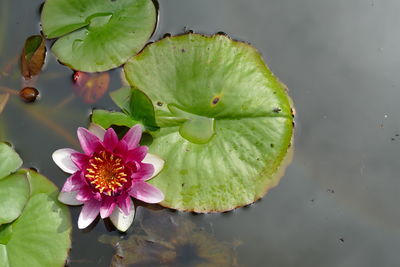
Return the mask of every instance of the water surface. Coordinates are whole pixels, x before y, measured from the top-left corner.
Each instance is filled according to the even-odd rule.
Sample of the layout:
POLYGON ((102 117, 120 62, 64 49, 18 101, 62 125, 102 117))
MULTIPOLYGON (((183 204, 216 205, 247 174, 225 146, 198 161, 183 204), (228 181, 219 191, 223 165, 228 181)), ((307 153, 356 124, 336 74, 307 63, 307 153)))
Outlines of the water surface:
MULTIPOLYGON (((208 34, 223 31, 235 39, 247 41, 257 47, 274 73, 289 87, 298 115, 294 158, 279 186, 255 204, 228 213, 208 215, 195 215, 170 212, 174 216, 182 216, 204 227, 219 240, 230 242, 238 239, 243 243, 236 249, 239 263, 243 266, 327 266, 355 267, 395 266, 400 260, 400 213, 398 207, 400 200, 399 128, 400 70, 400 36, 398 32, 400 2, 395 0, 245 0, 160 0, 160 22, 152 40, 159 40, 165 33, 178 34, 188 30, 208 34)), ((71 79, 72 71, 58 63, 50 53, 47 64, 37 84, 42 99, 32 105, 23 104, 16 98, 8 104, 3 115, 7 137, 24 159, 26 167, 35 167, 61 187, 66 177, 51 160, 51 154, 55 149, 73 146, 68 139, 57 134, 32 114, 45 114, 69 135, 74 136, 77 126, 86 126, 92 108, 116 108, 107 96, 92 106, 76 98, 57 110, 57 106, 72 94, 71 79)), ((5 29, 5 39, 0 38, 0 67, 4 65, 20 53, 25 38, 39 32, 39 10, 42 0, 0 0, 1 31, 5 29)), ((74 224, 73 243, 69 266, 74 267, 84 266, 95 267, 109 266, 114 251, 111 246, 96 242, 99 236, 108 232, 106 225, 100 222, 90 231, 80 231, 74 224)), ((18 89, 22 86, 18 77, 0 76, 0 85, 18 89)), ((112 71, 112 90, 119 88, 118 71, 112 71)), ((72 208, 72 218, 76 222, 80 208, 72 208)), ((114 230, 110 235, 119 235, 114 230)), ((137 212, 142 213, 142 206, 137 212)))

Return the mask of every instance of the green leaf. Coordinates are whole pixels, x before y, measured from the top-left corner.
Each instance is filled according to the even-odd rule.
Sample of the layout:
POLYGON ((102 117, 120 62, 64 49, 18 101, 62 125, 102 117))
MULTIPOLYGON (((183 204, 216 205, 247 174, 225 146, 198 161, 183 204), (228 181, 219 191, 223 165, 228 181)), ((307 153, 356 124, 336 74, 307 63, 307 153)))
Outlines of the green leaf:
POLYGON ((30 194, 30 186, 25 174, 14 174, 0 180, 0 225, 11 222, 19 217, 25 205, 29 198, 30 194))
POLYGON ((57 188, 49 180, 37 173, 32 171, 27 171, 31 187, 31 194, 21 216, 12 223, 1 227, 0 234, 0 267, 18 267, 22 266, 37 267, 43 267, 64 266, 68 251, 71 246, 70 234, 71 232, 71 225, 69 212, 67 207, 59 203, 56 198, 57 188))
MULTIPOLYGON (((148 130, 152 131, 159 130, 157 124, 155 120, 155 113, 153 105, 150 99, 142 91, 129 87, 124 87, 110 93, 112 99, 118 107, 120 107, 122 111, 132 118, 130 119, 136 123, 134 124, 140 123, 144 125, 148 130)), ((130 127, 134 125, 122 124, 126 126, 130 127)), ((111 124, 119 125, 110 121, 111 124)))
POLYGON ((121 112, 112 112, 104 110, 94 110, 91 118, 92 122, 101 126, 105 129, 109 128, 113 125, 122 126, 132 127, 134 125, 139 123, 131 118, 130 116, 125 114, 121 112))
POLYGON ((7 176, 18 169, 22 164, 22 161, 18 154, 8 145, 5 143, 1 143, 0 141, 0 180, 7 176))
POLYGON ((130 113, 133 119, 140 122, 149 130, 154 131, 158 129, 155 119, 155 114, 153 105, 150 99, 141 91, 136 89, 131 89, 130 108, 130 113))
POLYGON ((130 110, 131 89, 131 87, 123 87, 119 89, 111 92, 110 95, 111 98, 118 107, 122 109, 121 110, 128 114, 129 114, 130 110))
POLYGON ((278 183, 291 157, 290 149, 293 133, 293 119, 291 102, 286 88, 272 73, 265 64, 260 54, 251 46, 220 35, 206 36, 195 34, 187 34, 163 39, 146 47, 142 52, 131 59, 124 68, 128 80, 131 86, 142 91, 150 98, 155 109, 156 122, 161 127, 160 131, 153 133, 154 140, 150 146, 150 152, 161 156, 166 162, 163 171, 150 182, 162 190, 166 196, 162 206, 176 209, 199 212, 224 211, 252 203, 263 196, 272 187, 278 183))
POLYGON ((155 28, 157 18, 155 6, 151 0, 99 0, 95 1, 79 0, 47 0, 44 5, 41 18, 44 35, 48 38, 59 38, 51 49, 61 62, 77 70, 89 72, 98 72, 107 70, 119 66, 128 60, 128 58, 140 51, 151 36, 155 28))

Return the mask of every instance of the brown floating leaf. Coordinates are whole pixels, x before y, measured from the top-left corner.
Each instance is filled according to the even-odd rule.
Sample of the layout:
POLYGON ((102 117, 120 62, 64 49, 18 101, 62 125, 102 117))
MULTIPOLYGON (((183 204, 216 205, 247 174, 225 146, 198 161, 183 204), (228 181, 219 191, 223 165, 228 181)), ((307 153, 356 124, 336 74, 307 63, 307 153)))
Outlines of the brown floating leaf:
POLYGON ((44 63, 45 57, 46 52, 45 41, 43 37, 39 35, 35 35, 29 37, 26 41, 24 47, 21 57, 21 70, 22 74, 25 78, 29 78, 38 74, 41 70, 44 63))
POLYGON ((181 216, 171 216, 169 211, 145 212, 141 225, 140 232, 136 227, 136 232, 132 234, 127 240, 121 240, 117 237, 101 236, 100 241, 104 243, 111 243, 116 249, 116 253, 112 260, 111 267, 149 266, 158 267, 231 267, 238 266, 235 248, 238 244, 218 241, 215 237, 198 227, 188 219, 181 216))
POLYGON ((75 90, 75 94, 83 98, 84 102, 89 103, 87 104, 92 104, 96 102, 105 94, 109 87, 110 77, 108 72, 96 73, 87 73, 79 71, 75 72, 73 77, 75 90))
POLYGON ((0 114, 1 114, 5 107, 5 106, 7 103, 9 99, 9 93, 4 93, 6 94, 0 94, 0 114))

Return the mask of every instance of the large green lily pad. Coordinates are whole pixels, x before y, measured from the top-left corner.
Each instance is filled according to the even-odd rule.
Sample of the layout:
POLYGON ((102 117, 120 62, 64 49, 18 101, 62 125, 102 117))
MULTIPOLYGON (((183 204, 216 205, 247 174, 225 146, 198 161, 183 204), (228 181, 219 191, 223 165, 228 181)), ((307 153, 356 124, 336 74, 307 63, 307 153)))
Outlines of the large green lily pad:
POLYGON ((70 67, 77 70, 89 72, 95 72, 104 71, 119 66, 128 60, 128 58, 140 51, 151 36, 155 28, 157 18, 155 6, 151 0, 99 0, 95 1, 81 0, 47 0, 44 5, 41 18, 43 31, 47 38, 56 38, 60 37, 53 46, 52 50, 59 60, 70 67))
POLYGON ((290 157, 289 149, 293 134, 293 111, 286 87, 272 74, 265 64, 260 54, 251 46, 241 42, 234 41, 225 36, 217 35, 208 37, 196 34, 188 34, 180 36, 169 37, 148 46, 125 65, 126 76, 131 86, 144 92, 151 100, 155 110, 156 122, 160 130, 152 133, 154 138, 149 151, 165 159, 166 163, 163 171, 150 182, 162 190, 166 196, 162 205, 173 209, 202 212, 225 211, 251 203, 262 197, 269 189, 277 184, 290 157))
POLYGON ((57 201, 57 196, 58 192, 57 187, 44 177, 33 171, 20 171, 15 174, 25 176, 29 180, 30 188, 30 195, 21 215, 14 222, 0 226, 0 267, 18 267, 22 266, 39 267, 43 267, 64 266, 67 255, 71 245, 70 235, 71 231, 71 223, 68 208, 57 201))

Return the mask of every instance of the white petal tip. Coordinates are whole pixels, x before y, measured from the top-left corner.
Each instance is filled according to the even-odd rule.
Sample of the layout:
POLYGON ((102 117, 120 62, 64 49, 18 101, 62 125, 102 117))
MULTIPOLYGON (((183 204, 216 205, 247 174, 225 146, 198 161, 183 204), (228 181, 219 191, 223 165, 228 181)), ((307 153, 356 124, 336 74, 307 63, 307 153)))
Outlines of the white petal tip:
POLYGON ((77 192, 60 192, 58 198, 59 201, 64 204, 74 206, 81 205, 84 203, 76 199, 77 192))
POLYGON ((104 140, 104 137, 106 130, 99 125, 94 123, 90 123, 88 130, 95 135, 102 141, 104 140))
POLYGON ((71 154, 74 153, 78 153, 78 152, 72 149, 66 148, 62 149, 59 149, 53 152, 52 157, 53 161, 65 172, 71 174, 77 171, 78 167, 72 162, 71 158, 71 154))
POLYGON ((125 215, 121 209, 117 207, 110 216, 110 220, 119 231, 123 232, 127 231, 132 224, 134 219, 135 213, 135 209, 133 203, 131 199, 131 208, 129 214, 130 215, 125 215))
POLYGON ((164 166, 165 162, 162 158, 156 155, 148 153, 142 162, 145 163, 152 164, 154 168, 154 172, 151 178, 155 177, 157 175, 160 173, 164 166))

